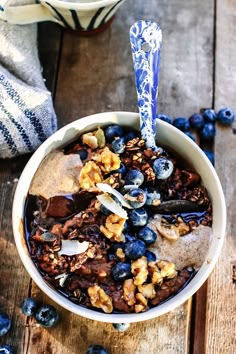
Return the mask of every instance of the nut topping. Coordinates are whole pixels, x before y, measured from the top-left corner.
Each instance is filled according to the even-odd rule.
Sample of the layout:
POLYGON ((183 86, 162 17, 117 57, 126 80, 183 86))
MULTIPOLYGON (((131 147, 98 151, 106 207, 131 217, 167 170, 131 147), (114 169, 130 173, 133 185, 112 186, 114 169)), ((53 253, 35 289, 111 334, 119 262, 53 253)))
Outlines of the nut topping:
POLYGON ((106 313, 111 313, 113 310, 112 300, 105 292, 102 288, 97 285, 92 286, 94 287, 89 287, 88 290, 88 292, 92 306, 99 308, 100 308, 106 313))

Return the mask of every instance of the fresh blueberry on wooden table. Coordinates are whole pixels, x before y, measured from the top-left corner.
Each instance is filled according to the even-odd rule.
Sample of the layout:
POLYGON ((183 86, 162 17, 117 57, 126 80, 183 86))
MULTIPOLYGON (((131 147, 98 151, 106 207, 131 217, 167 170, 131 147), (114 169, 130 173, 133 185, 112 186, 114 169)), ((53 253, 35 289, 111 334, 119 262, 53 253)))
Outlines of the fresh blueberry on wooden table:
POLYGON ((193 134, 189 132, 184 132, 185 135, 189 137, 189 138, 195 142, 196 140, 193 134))
POLYGON ((203 150, 203 151, 208 158, 211 162, 214 167, 214 153, 211 151, 207 150, 203 150))
POLYGON ((216 114, 214 110, 209 108, 208 108, 204 110, 202 114, 205 121, 206 122, 215 123, 216 119, 216 114))
POLYGON ((233 110, 229 108, 222 108, 217 114, 216 120, 217 118, 217 120, 221 125, 228 126, 232 124, 235 118, 235 114, 233 110))
POLYGON ((178 129, 184 132, 189 131, 190 127, 189 121, 185 118, 183 117, 179 117, 175 119, 174 118, 173 124, 172 122, 173 126, 174 126, 178 129))
POLYGON ((22 303, 21 306, 21 310, 24 315, 29 316, 33 316, 35 313, 38 306, 38 304, 35 299, 31 298, 25 298, 22 303))
POLYGON ((55 325, 58 321, 59 320, 59 316, 57 310, 51 305, 46 305, 42 306, 36 311, 35 316, 36 321, 42 326, 45 327, 51 327, 55 325))
POLYGON ((100 345, 91 345, 86 352, 86 354, 108 354, 108 353, 104 347, 100 345))
POLYGON ((206 123, 203 128, 200 132, 200 138, 207 141, 211 140, 215 137, 216 131, 215 124, 211 123, 206 123))
POLYGON ((202 115, 198 113, 195 113, 189 117, 189 123, 191 127, 192 128, 197 130, 201 130, 203 127, 205 123, 204 119, 202 115))
POLYGON ((0 313, 0 336, 2 336, 6 334, 10 329, 11 325, 11 320, 7 314, 5 313, 0 313))
POLYGON ((130 324, 128 323, 114 323, 113 326, 117 331, 122 332, 126 331, 130 326, 130 324))
POLYGON ((156 118, 166 122, 170 124, 172 124, 172 119, 168 116, 164 114, 157 114, 156 118))

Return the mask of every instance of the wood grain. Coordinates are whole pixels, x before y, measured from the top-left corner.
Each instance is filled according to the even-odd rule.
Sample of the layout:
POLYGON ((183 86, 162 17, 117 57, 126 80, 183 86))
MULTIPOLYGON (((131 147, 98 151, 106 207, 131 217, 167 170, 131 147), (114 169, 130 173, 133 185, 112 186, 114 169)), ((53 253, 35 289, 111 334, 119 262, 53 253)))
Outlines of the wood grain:
MULTIPOLYGON (((203 106, 210 106, 213 98, 213 61, 214 0, 199 3, 194 0, 168 0, 150 0, 147 7, 141 0, 135 0, 135 7, 131 1, 125 2, 118 11, 112 26, 102 33, 93 37, 81 37, 76 33, 63 31, 54 24, 40 24, 40 51, 47 87, 55 93, 55 104, 60 127, 78 118, 97 112, 118 110, 137 111, 136 96, 129 39, 129 28, 136 20, 150 18, 160 23, 163 29, 164 44, 162 49, 160 83, 159 106, 161 111, 174 116, 188 116, 203 106)), ((1 162, 0 179, 1 188, 0 207, 0 254, 5 254, 0 259, 0 294, 1 310, 7 311, 13 319, 13 326, 8 335, 0 339, 0 343, 7 342, 15 346, 17 354, 84 354, 89 345, 96 343, 104 345, 111 354, 143 354, 147 351, 151 354, 181 354, 189 352, 190 345, 189 341, 191 327, 193 323, 191 316, 192 300, 189 301, 168 314, 147 322, 135 324, 125 333, 117 333, 110 324, 99 323, 76 316, 54 304, 60 314, 61 319, 57 327, 47 330, 37 326, 34 320, 28 320, 20 313, 19 306, 24 297, 30 294, 43 303, 53 303, 31 282, 22 265, 14 245, 11 227, 11 209, 15 185, 14 178, 19 176, 27 158, 1 162)), ((194 309, 201 312, 198 318, 204 318, 200 302, 194 309)), ((210 332, 208 336, 213 342, 210 332)), ((194 337, 200 341, 201 337, 194 337)))
MULTIPOLYGON (((227 208, 227 227, 225 241, 221 255, 216 267, 209 279, 208 283, 207 302, 206 343, 206 352, 209 354, 233 354, 236 350, 236 340, 235 333, 236 321, 235 317, 236 307, 236 288, 232 278, 232 270, 233 264, 236 264, 236 235, 235 231, 236 221, 235 203, 236 187, 236 156, 234 152, 236 140, 236 136, 230 128, 218 128, 215 144, 216 170, 220 178, 225 195, 227 208)), ((236 42, 234 25, 236 18, 236 8, 234 0, 227 0, 223 3, 217 0, 216 37, 216 62, 215 85, 215 105, 217 109, 227 106, 229 106, 236 110, 235 98, 236 94, 235 82, 236 78, 236 63, 234 59, 236 42)))
MULTIPOLYGON (((5 312, 9 315, 12 321, 12 326, 10 331, 7 335, 0 337, 0 345, 7 343, 13 345, 17 354, 30 353, 28 350, 29 326, 28 321, 24 315, 20 312, 20 306, 24 298, 30 295, 31 281, 18 255, 13 236, 12 229, 11 213, 14 194, 18 179, 25 165, 29 158, 29 154, 9 160, 0 160, 0 311, 5 312)), ((62 29, 55 26, 45 25, 44 29, 42 24, 40 34, 40 48, 41 58, 44 58, 43 62, 45 67, 44 74, 48 86, 52 91, 54 85, 57 72, 57 61, 59 53, 60 39, 56 34, 60 34, 62 29), (47 30, 51 28, 52 38, 50 43, 51 48, 46 46, 47 30)))

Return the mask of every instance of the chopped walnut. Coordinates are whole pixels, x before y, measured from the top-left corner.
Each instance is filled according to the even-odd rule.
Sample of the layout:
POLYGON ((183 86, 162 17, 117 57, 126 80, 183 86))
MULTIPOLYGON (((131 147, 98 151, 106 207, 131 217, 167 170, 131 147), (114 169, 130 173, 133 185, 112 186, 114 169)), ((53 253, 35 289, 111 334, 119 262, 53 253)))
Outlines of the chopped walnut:
POLYGON ((88 290, 88 292, 92 306, 99 308, 100 308, 106 313, 111 313, 113 310, 112 298, 106 294, 104 290, 100 287, 97 285, 92 286, 94 287, 89 287, 88 290))
POLYGON ((136 293, 136 287, 134 283, 133 279, 126 279, 124 282, 123 286, 124 296, 123 294, 124 299, 127 303, 129 306, 133 306, 136 302, 135 291, 136 293))
POLYGON ((134 261, 132 261, 131 267, 131 271, 134 276, 134 284, 138 286, 138 285, 142 285, 146 280, 148 275, 147 264, 147 258, 143 256, 143 257, 140 258, 134 261))
POLYGON ((147 283, 147 284, 140 285, 138 286, 138 290, 144 297, 148 299, 152 299, 156 296, 156 292, 154 286, 155 285, 151 283, 147 283))
POLYGON ((113 174, 104 180, 103 183, 109 184, 112 188, 118 189, 120 187, 121 183, 121 174, 119 173, 113 173, 113 174))
POLYGON ((90 132, 82 135, 82 140, 83 144, 85 144, 92 148, 92 149, 96 149, 98 147, 98 143, 97 138, 93 135, 94 134, 90 132))
POLYGON ((136 295, 136 300, 137 302, 134 307, 135 308, 135 312, 138 313, 143 312, 147 310, 147 299, 142 295, 144 294, 138 293, 136 295))
POLYGON ((79 178, 79 183, 81 188, 87 190, 88 190, 91 188, 95 187, 96 184, 102 182, 103 180, 102 174, 100 169, 96 164, 94 161, 90 161, 86 163, 81 170, 81 172, 79 178))
POLYGON ((124 261, 125 259, 125 253, 124 253, 122 248, 118 248, 116 252, 117 257, 121 260, 119 261, 124 261))
POLYGON ((156 262, 149 262, 148 264, 148 268, 149 276, 151 277, 152 283, 153 284, 161 285, 163 282, 163 276, 161 275, 161 271, 159 269, 156 264, 156 262))
POLYGON ((165 262, 164 260, 157 263, 158 267, 161 269, 161 273, 162 277, 167 277, 169 279, 174 278, 177 274, 177 270, 176 272, 174 263, 166 261, 165 262))
POLYGON ((103 172, 108 173, 114 170, 116 170, 120 168, 120 164, 121 162, 119 156, 111 151, 110 151, 108 147, 105 147, 102 152, 101 155, 101 168, 103 172))
POLYGON ((100 227, 100 231, 109 239, 113 239, 118 242, 122 242, 125 240, 125 236, 122 233, 126 219, 122 218, 119 216, 115 214, 111 214, 106 218, 105 227, 102 224, 100 227))

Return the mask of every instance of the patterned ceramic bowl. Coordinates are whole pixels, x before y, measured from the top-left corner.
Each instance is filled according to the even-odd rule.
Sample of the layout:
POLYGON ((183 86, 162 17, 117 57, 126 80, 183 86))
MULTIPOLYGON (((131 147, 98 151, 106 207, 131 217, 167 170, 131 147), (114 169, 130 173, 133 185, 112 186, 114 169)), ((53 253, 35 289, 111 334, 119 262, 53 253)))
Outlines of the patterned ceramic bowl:
POLYGON ((193 166, 194 169, 200 174, 203 183, 207 189, 213 206, 213 220, 212 231, 213 235, 204 262, 196 274, 186 286, 174 296, 163 303, 142 313, 119 314, 115 313, 107 314, 77 305, 52 288, 45 282, 32 260, 27 247, 24 230, 25 204, 29 188, 33 177, 39 165, 43 159, 50 151, 64 146, 73 141, 76 137, 84 132, 95 130, 98 126, 102 127, 112 124, 119 124, 126 127, 139 128, 139 115, 136 113, 122 112, 113 112, 97 114, 80 119, 69 124, 58 131, 45 141, 31 157, 22 174, 19 180, 14 199, 13 208, 13 228, 16 246, 22 261, 26 269, 37 285, 51 298, 57 303, 68 310, 74 313, 87 318, 104 322, 119 323, 129 323, 147 320, 164 314, 172 310, 183 303, 195 293, 205 281, 211 272, 219 256, 222 246, 224 238, 226 223, 226 207, 221 185, 214 168, 200 148, 193 141, 180 131, 165 122, 158 120, 156 138, 159 146, 162 146, 174 151, 193 166))
POLYGON ((80 0, 76 1, 46 0, 39 0, 37 4, 32 4, 21 6, 9 6, 12 0, 0 0, 0 18, 10 23, 17 24, 23 24, 46 21, 53 21, 67 28, 84 32, 84 31, 88 32, 101 30, 107 27, 112 20, 116 11, 125 0, 80 0))

